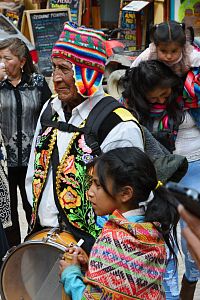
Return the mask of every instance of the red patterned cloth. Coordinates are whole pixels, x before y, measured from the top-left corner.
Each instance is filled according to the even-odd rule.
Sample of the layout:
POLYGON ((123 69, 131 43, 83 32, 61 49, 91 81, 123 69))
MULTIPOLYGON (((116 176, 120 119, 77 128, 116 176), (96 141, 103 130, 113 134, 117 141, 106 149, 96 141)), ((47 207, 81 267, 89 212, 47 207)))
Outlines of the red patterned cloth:
MULTIPOLYGON (((159 300, 165 299, 165 293, 162 284, 163 278, 166 268, 166 252, 164 240, 156 228, 152 223, 132 223, 127 220, 117 211, 115 211, 103 228, 102 232, 93 247, 90 255, 89 266, 85 279, 87 285, 82 299, 113 299, 117 300, 134 299, 159 300)), ((159 226, 158 222, 156 225, 159 226)))

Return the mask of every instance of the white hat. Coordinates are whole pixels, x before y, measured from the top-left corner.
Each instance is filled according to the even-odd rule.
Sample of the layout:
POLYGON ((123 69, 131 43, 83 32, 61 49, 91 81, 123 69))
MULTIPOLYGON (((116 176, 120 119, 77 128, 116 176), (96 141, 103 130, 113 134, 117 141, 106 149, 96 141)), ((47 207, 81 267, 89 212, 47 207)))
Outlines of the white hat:
POLYGON ((107 90, 109 94, 113 97, 118 100, 120 99, 124 90, 122 83, 123 82, 120 82, 121 77, 125 75, 126 69, 118 69, 120 70, 113 71, 108 78, 107 83, 107 90))

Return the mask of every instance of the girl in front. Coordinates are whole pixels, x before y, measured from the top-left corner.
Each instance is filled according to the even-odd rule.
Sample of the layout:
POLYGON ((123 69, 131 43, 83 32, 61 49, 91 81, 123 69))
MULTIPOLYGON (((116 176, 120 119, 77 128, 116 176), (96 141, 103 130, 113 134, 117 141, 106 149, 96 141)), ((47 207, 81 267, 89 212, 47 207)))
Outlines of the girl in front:
POLYGON ((109 214, 109 219, 105 224, 91 251, 85 278, 83 283, 83 275, 81 271, 79 263, 84 264, 85 260, 81 252, 80 248, 73 253, 73 259, 70 263, 62 259, 60 262, 61 280, 64 286, 66 293, 73 299, 144 299, 148 300, 165 299, 165 294, 162 283, 166 267, 166 243, 171 253, 175 255, 173 250, 176 239, 176 227, 178 220, 178 214, 175 208, 169 204, 167 200, 170 195, 165 188, 158 183, 154 166, 149 157, 138 148, 126 148, 113 149, 93 161, 92 174, 92 183, 88 193, 88 199, 92 204, 95 214, 101 216, 109 214), (153 196, 149 198, 151 191, 153 191, 153 196), (174 236, 170 236, 172 231, 174 236))

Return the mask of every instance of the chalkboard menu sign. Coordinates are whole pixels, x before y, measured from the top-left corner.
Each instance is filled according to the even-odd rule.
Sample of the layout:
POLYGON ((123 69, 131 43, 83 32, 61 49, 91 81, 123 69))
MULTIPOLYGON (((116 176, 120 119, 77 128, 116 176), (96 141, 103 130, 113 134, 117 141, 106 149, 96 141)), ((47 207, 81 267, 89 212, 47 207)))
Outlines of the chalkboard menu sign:
POLYGON ((48 3, 48 8, 70 8, 71 16, 72 21, 78 23, 80 26, 81 22, 82 6, 82 0, 49 0, 48 3))
POLYGON ((22 22, 22 32, 35 46, 38 53, 39 59, 38 66, 41 73, 45 76, 50 76, 52 72, 51 56, 52 48, 56 41, 58 40, 59 36, 63 29, 63 24, 67 21, 71 21, 71 17, 69 8, 64 9, 48 9, 32 10, 24 11, 22 22))

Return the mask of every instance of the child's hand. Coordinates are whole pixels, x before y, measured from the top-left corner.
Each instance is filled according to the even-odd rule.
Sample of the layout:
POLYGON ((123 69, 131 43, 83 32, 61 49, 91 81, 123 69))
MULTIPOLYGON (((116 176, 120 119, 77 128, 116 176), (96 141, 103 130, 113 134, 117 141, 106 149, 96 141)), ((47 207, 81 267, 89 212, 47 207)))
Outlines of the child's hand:
POLYGON ((67 249, 67 253, 70 253, 68 254, 73 255, 74 252, 77 252, 78 254, 77 258, 79 263, 81 266, 85 266, 86 265, 87 267, 88 261, 88 257, 84 250, 82 248, 78 247, 71 247, 67 249))
POLYGON ((59 276, 61 276, 62 272, 68 267, 71 265, 79 265, 78 258, 78 251, 74 251, 74 252, 70 254, 67 252, 64 253, 59 263, 59 276))
POLYGON ((60 271, 59 274, 61 277, 61 273, 65 270, 64 269, 71 265, 81 265, 83 271, 87 270, 88 262, 88 257, 84 250, 79 247, 71 247, 65 250, 67 251, 63 254, 61 261, 60 259, 59 268, 60 271))

